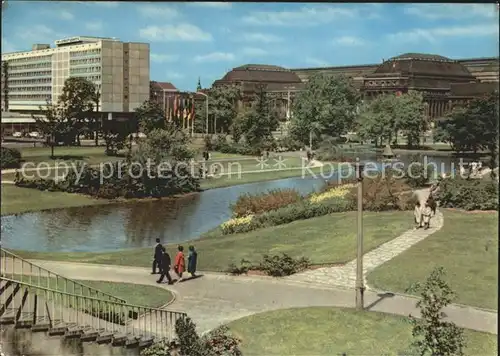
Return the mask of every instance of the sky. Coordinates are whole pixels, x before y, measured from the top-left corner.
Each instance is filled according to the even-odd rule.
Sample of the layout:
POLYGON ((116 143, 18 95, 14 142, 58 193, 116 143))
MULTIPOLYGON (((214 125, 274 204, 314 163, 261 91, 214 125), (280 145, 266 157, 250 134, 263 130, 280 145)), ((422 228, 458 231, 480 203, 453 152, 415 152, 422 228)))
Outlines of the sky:
POLYGON ((301 68, 378 63, 400 54, 410 52, 438 54, 454 59, 499 56, 499 12, 496 4, 392 4, 374 3, 360 4, 322 3, 240 3, 218 2, 76 2, 7 0, 8 6, 2 14, 2 53, 31 49, 33 43, 50 43, 53 47, 55 40, 75 36, 92 36, 115 37, 125 42, 145 42, 150 44, 151 80, 172 82, 179 90, 194 90, 199 77, 203 87, 208 87, 232 68, 246 64, 269 64, 292 68, 301 68))

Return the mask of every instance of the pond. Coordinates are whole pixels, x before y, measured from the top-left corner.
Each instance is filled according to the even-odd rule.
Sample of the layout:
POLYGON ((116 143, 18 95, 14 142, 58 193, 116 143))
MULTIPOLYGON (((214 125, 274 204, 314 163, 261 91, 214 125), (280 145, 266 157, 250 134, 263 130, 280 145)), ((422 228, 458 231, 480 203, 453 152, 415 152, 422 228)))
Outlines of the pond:
MULTIPOLYGON (((230 206, 242 194, 248 193, 253 194, 265 192, 273 189, 294 188, 302 194, 308 194, 321 188, 326 183, 324 178, 299 178, 293 178, 247 184, 209 190, 175 199, 155 200, 131 203, 80 207, 7 216, 1 217, 2 233, 2 245, 6 248, 37 251, 80 251, 85 252, 108 251, 128 248, 149 247, 154 245, 155 239, 159 238, 166 243, 184 242, 193 239, 227 221, 231 217, 230 206)), ((439 170, 449 171, 453 161, 446 157, 428 157, 429 162, 438 163, 439 170)), ((408 156, 400 159, 407 162, 408 156)), ((363 157, 363 159, 369 159, 374 157, 363 157)), ((332 178, 337 179, 335 174, 332 178)))

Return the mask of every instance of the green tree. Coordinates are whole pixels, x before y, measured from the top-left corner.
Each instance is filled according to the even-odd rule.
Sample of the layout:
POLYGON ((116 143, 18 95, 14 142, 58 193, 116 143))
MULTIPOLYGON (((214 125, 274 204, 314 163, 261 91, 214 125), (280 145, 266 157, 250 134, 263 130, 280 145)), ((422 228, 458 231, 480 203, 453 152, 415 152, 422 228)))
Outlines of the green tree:
POLYGON ((454 300, 455 294, 444 278, 445 273, 444 268, 440 267, 433 270, 427 279, 424 284, 416 283, 409 288, 410 291, 416 291, 421 293, 421 298, 416 305, 420 310, 421 320, 410 315, 410 321, 413 327, 412 333, 414 340, 411 346, 411 350, 420 356, 460 356, 464 355, 465 342, 463 330, 457 327, 454 323, 443 321, 443 314, 442 310, 454 300))
POLYGON ((462 152, 471 151, 475 153, 482 149, 488 150, 492 159, 492 167, 496 166, 496 162, 498 154, 498 97, 493 93, 488 95, 473 99, 466 107, 455 107, 448 116, 439 122, 436 130, 435 137, 440 141, 449 143, 453 150, 458 153, 462 152))
POLYGON ((224 85, 211 88, 208 93, 209 111, 209 116, 212 122, 216 121, 217 132, 228 133, 230 132, 230 128, 237 114, 237 103, 240 99, 240 88, 237 86, 224 85))
POLYGON ((401 130, 404 134, 407 140, 407 146, 410 148, 420 146, 420 136, 428 129, 425 114, 425 105, 422 93, 415 91, 410 91, 406 94, 396 97, 396 120, 394 130, 395 136, 401 130))
POLYGON ((238 117, 237 121, 233 130, 243 134, 248 144, 254 147, 261 147, 273 140, 272 131, 276 129, 279 124, 277 116, 274 115, 270 107, 270 102, 264 91, 264 88, 261 88, 252 103, 250 108, 244 109, 238 117))
POLYGON ((338 137, 350 130, 353 125, 356 115, 356 110, 359 100, 359 95, 346 76, 335 76, 322 73, 318 73, 310 77, 303 91, 299 92, 292 106, 293 116, 291 122, 291 134, 305 145, 309 143, 309 133, 313 131, 314 123, 319 123, 322 128, 320 132, 314 131, 316 138, 323 134, 334 137, 338 137))
POLYGON ((94 128, 98 119, 96 115, 92 113, 98 109, 97 107, 100 95, 95 85, 90 81, 81 77, 69 77, 65 82, 57 104, 63 108, 68 118, 67 122, 73 124, 73 129, 70 131, 73 139, 79 146, 80 142, 80 135, 86 130, 94 128))
POLYGON ((67 113, 66 109, 60 105, 53 105, 48 102, 45 107, 39 106, 40 110, 43 116, 37 116, 32 114, 32 117, 35 121, 39 130, 45 135, 51 147, 51 158, 54 158, 54 147, 58 142, 62 142, 67 145, 70 145, 74 143, 74 136, 75 132, 73 127, 74 121, 67 113))
POLYGON ((385 141, 390 143, 393 136, 397 129, 398 120, 397 119, 397 97, 393 95, 379 95, 373 99, 362 104, 357 118, 356 119, 357 133, 364 141, 369 139, 375 141, 376 146, 383 145, 385 141))
MULTIPOLYGON (((159 103, 154 102, 147 100, 139 107, 135 109, 135 117, 142 132, 147 135, 153 130, 158 129, 165 129, 167 121, 166 120, 166 116, 164 111, 159 103)), ((178 124, 178 122, 175 123, 178 124)))

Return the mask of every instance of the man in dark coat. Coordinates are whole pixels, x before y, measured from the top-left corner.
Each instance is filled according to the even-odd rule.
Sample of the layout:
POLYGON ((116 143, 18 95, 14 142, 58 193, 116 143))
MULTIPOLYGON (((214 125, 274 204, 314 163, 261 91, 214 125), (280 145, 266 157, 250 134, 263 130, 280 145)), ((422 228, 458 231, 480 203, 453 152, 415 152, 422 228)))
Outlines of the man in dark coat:
POLYGON ((158 278, 157 283, 162 283, 165 276, 166 276, 169 284, 172 284, 172 279, 169 272, 170 270, 171 264, 171 260, 169 255, 164 247, 162 247, 162 251, 161 270, 161 275, 159 279, 158 278))
POLYGON ((152 273, 150 274, 156 274, 156 269, 158 265, 160 275, 162 271, 161 260, 162 262, 163 248, 159 238, 156 239, 156 244, 154 250, 153 262, 152 267, 152 273))

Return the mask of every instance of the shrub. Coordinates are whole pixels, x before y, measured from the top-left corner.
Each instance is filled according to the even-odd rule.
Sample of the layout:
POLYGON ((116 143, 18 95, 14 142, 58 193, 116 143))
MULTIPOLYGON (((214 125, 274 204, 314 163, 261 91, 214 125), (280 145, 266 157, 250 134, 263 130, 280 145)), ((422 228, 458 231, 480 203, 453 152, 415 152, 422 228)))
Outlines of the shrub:
MULTIPOLYGON (((377 211, 400 210, 406 207, 408 202, 408 197, 403 194, 406 190, 411 192, 411 188, 401 179, 394 179, 389 171, 385 176, 379 175, 372 179, 363 179, 363 209, 369 211, 377 211)), ((353 188, 346 198, 350 200, 353 206, 357 206, 357 188, 353 188)))
POLYGON ((265 193, 255 195, 247 194, 241 195, 234 204, 231 205, 231 209, 234 217, 241 217, 253 214, 259 214, 268 211, 275 210, 281 207, 298 202, 301 198, 300 194, 295 190, 291 189, 278 189, 276 190, 272 190, 265 193))
POLYGON ((15 168, 19 168, 20 167, 21 159, 21 154, 19 150, 13 148, 1 147, 1 159, 0 163, 1 165, 1 169, 15 168))
POLYGON ((455 179, 446 179, 442 180, 439 186, 439 189, 436 195, 436 200, 440 202, 440 206, 448 208, 455 208, 467 210, 498 210, 498 182, 489 180, 477 179, 467 179, 457 178, 455 179))
POLYGON ((249 225, 252 221, 254 215, 249 215, 238 218, 234 218, 222 224, 221 227, 222 231, 224 235, 233 233, 238 229, 240 225, 249 225))
MULTIPOLYGON (((231 232, 226 231, 229 233, 242 233, 252 231, 261 228, 275 226, 290 223, 294 221, 307 219, 326 215, 332 213, 350 211, 355 207, 350 200, 343 198, 333 198, 322 201, 321 203, 312 203, 305 199, 293 204, 288 205, 278 209, 262 213, 253 217, 249 223, 237 225, 233 226, 231 232)), ((226 234, 223 230, 222 234, 226 234)))
POLYGON ((303 144, 298 141, 287 135, 285 136, 280 138, 276 140, 276 145, 278 150, 283 151, 295 151, 299 150, 303 148, 303 144))
POLYGON ((300 272, 308 268, 310 264, 309 260, 303 257, 296 259, 284 253, 281 255, 275 255, 271 256, 267 255, 264 255, 263 258, 258 267, 258 269, 266 273, 267 275, 275 277, 289 276, 296 273, 300 272))
POLYGON ((247 274, 249 270, 250 270, 254 267, 253 266, 250 261, 243 259, 242 259, 239 266, 233 263, 230 264, 226 270, 226 272, 232 275, 236 275, 247 274))
POLYGON ((343 184, 345 185, 340 185, 334 188, 330 189, 318 194, 312 194, 309 199, 312 203, 318 203, 326 199, 335 198, 341 198, 345 196, 349 193, 351 189, 355 187, 355 185, 353 184, 343 184))
POLYGON ((405 181, 410 187, 414 188, 418 188, 425 187, 429 182, 430 178, 436 178, 434 169, 433 165, 428 164, 424 167, 424 159, 419 155, 415 155, 409 160, 412 162, 405 171, 404 177, 405 181))

